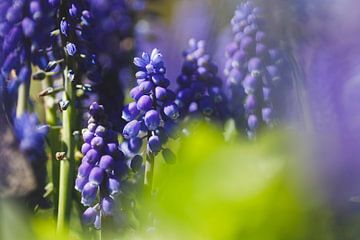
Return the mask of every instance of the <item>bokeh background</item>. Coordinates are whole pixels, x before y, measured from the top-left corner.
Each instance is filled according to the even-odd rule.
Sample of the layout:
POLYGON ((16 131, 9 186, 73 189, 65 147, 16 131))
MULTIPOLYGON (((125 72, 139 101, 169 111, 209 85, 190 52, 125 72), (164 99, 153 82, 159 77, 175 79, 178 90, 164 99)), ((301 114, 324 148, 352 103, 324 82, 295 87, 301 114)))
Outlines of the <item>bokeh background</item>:
MULTIPOLYGON (((157 165, 156 182, 160 201, 148 205, 160 218, 157 228, 140 233, 126 233, 127 238, 163 239, 360 239, 360 178, 360 3, 356 0, 258 0, 254 2, 265 9, 269 30, 287 53, 291 73, 284 88, 288 96, 282 100, 282 130, 267 134, 254 145, 235 140, 225 143, 217 129, 206 126, 181 144, 174 143, 179 150, 179 162, 177 166, 157 165)), ((229 22, 239 1, 229 0, 149 0, 144 11, 140 15, 135 28, 136 44, 139 52, 148 51, 156 47, 162 50, 167 67, 167 75, 174 83, 181 70, 182 50, 186 48, 189 37, 207 41, 208 48, 219 68, 223 70, 225 61, 225 48, 231 37, 229 22)), ((39 239, 50 239, 52 235, 52 225, 48 213, 41 213, 29 223, 6 203, 2 203, 0 210, 0 235, 8 239, 17 239, 10 230, 14 224, 21 226, 22 239, 29 239, 31 235, 39 239)), ((80 226, 75 224, 71 239, 79 239, 80 226)), ((132 82, 122 82, 124 87, 132 87, 132 82)), ((225 78, 221 70, 220 75, 225 78)))

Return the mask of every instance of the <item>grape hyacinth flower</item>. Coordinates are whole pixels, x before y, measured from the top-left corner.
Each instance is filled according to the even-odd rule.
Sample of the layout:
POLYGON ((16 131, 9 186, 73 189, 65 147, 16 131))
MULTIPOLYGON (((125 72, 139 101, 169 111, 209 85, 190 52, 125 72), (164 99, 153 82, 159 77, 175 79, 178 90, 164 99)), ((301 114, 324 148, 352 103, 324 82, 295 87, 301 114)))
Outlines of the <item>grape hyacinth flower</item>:
POLYGON ((0 3, 0 73, 9 83, 13 88, 17 89, 18 85, 22 87, 22 91, 19 95, 17 107, 17 117, 25 112, 28 99, 28 95, 30 80, 32 73, 32 64, 41 68, 47 66, 44 60, 47 54, 41 50, 45 49, 51 45, 50 32, 54 26, 54 22, 52 18, 54 13, 46 0, 17 0, 11 1, 7 0, 0 3))
POLYGON ((256 7, 249 1, 239 5, 231 22, 234 40, 227 48, 226 57, 228 58, 224 72, 227 77, 227 82, 230 93, 230 97, 231 111, 237 125, 240 130, 245 129, 249 137, 254 137, 257 129, 262 125, 273 126, 274 122, 273 118, 274 112, 272 101, 272 95, 278 82, 281 80, 281 71, 282 57, 280 51, 270 38, 269 34, 265 33, 265 28, 260 9, 256 7))
POLYGON ((194 39, 189 39, 189 47, 183 54, 185 60, 182 67, 182 74, 176 79, 179 86, 177 93, 177 97, 176 102, 179 107, 182 118, 189 114, 200 114, 211 119, 225 120, 227 117, 227 103, 225 95, 222 90, 222 80, 217 75, 217 66, 211 61, 210 57, 206 52, 205 45, 205 41, 197 41, 194 39))
POLYGON ((84 142, 82 146, 81 151, 84 156, 81 164, 78 169, 78 173, 75 183, 75 189, 81 193, 81 203, 88 207, 83 214, 83 223, 87 225, 92 225, 98 229, 101 227, 101 218, 104 216, 109 216, 113 215, 115 208, 115 201, 116 195, 120 193, 121 180, 127 174, 127 167, 124 155, 119 149, 119 145, 116 132, 112 130, 104 112, 104 107, 95 102, 89 108, 90 117, 87 128, 83 130, 83 138, 84 142))
POLYGON ((165 68, 162 55, 158 49, 154 49, 151 54, 143 53, 141 57, 136 57, 133 62, 138 68, 136 75, 137 85, 130 91, 130 95, 135 101, 124 107, 122 118, 128 122, 123 129, 123 135, 126 141, 122 146, 123 151, 127 156, 132 158, 130 166, 136 171, 142 166, 142 157, 140 152, 144 141, 146 142, 146 151, 145 178, 145 185, 151 189, 152 179, 152 171, 154 156, 163 150, 163 145, 167 142, 169 138, 173 137, 172 132, 179 116, 179 111, 175 101, 175 93, 168 88, 170 83, 165 76, 166 68, 165 68))
MULTIPOLYGON (((79 77, 75 77, 84 75, 91 81, 96 84, 100 81, 100 68, 97 59, 97 57, 94 53, 94 35, 93 22, 94 20, 91 12, 87 8, 85 2, 72 0, 70 1, 60 3, 57 1, 51 1, 52 5, 58 9, 59 23, 57 33, 55 30, 53 42, 53 55, 61 57, 65 57, 69 58, 65 63, 69 69, 68 76, 72 81, 78 81, 79 77)), ((61 59, 57 59, 58 62, 61 59)))
MULTIPOLYGON (((73 0, 65 1, 53 1, 49 1, 57 12, 57 28, 52 32, 53 42, 51 52, 55 59, 49 62, 48 66, 52 66, 53 61, 58 67, 59 73, 62 72, 63 80, 63 94, 62 98, 59 102, 59 106, 62 113, 62 137, 64 157, 60 162, 59 191, 58 217, 57 226, 58 231, 65 231, 71 214, 71 202, 68 200, 73 186, 72 172, 74 171, 75 155, 75 137, 73 133, 77 126, 76 109, 80 107, 82 98, 79 97, 89 97, 85 94, 79 95, 78 88, 86 92, 92 90, 92 86, 86 84, 86 80, 90 80, 92 84, 97 84, 101 78, 100 68, 97 62, 97 58, 93 51, 93 20, 92 13, 88 10, 86 1, 77 1, 73 0)), ((96 138, 94 147, 101 146, 100 138, 96 138)))
POLYGON ((32 208, 38 206, 41 208, 45 208, 49 207, 49 203, 47 201, 44 196, 47 175, 46 172, 46 164, 47 156, 45 150, 45 145, 46 137, 48 133, 49 129, 46 125, 40 125, 37 118, 35 114, 25 113, 20 116, 21 117, 15 119, 14 124, 14 130, 15 136, 18 142, 20 151, 26 156, 29 161, 31 166, 34 171, 36 179, 37 184, 37 188, 26 198, 27 204, 32 208))
POLYGON ((132 75, 132 70, 131 61, 134 57, 135 51, 134 37, 135 17, 137 11, 132 8, 135 1, 115 0, 110 0, 106 1, 100 0, 89 0, 89 6, 93 16, 94 26, 93 30, 98 33, 93 35, 94 49, 98 57, 99 63, 102 69, 102 77, 103 81, 97 85, 95 90, 99 101, 103 104, 107 115, 115 130, 121 131, 125 122, 119 120, 121 117, 124 99, 123 85, 127 85, 132 75))

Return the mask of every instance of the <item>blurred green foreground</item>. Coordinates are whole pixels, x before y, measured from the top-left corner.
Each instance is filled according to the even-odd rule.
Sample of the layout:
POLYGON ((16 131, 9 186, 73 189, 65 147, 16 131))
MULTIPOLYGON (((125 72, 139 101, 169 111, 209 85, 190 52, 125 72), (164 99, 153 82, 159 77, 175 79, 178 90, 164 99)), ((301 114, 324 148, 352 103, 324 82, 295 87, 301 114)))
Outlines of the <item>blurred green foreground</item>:
MULTIPOLYGON (((186 138, 180 143, 173 143, 173 149, 178 149, 177 163, 173 165, 166 165, 160 156, 156 161, 154 199, 147 207, 154 218, 152 227, 144 230, 138 230, 134 229, 125 233, 112 235, 116 239, 234 239, 259 240, 307 240, 332 239, 331 216, 319 194, 310 191, 307 185, 312 179, 304 179, 297 171, 302 171, 295 162, 300 162, 286 138, 276 133, 262 137, 255 143, 243 142, 233 140, 225 142, 221 133, 208 126, 196 127, 191 137, 186 138)), ((17 239, 55 239, 54 226, 50 215, 40 211, 33 218, 21 213, 18 207, 14 204, 2 203, 0 210, 0 239, 8 240, 17 239)), ((77 216, 73 216, 69 239, 92 239, 83 235, 77 216)), ((91 238, 100 239, 100 234, 96 234, 91 238)))

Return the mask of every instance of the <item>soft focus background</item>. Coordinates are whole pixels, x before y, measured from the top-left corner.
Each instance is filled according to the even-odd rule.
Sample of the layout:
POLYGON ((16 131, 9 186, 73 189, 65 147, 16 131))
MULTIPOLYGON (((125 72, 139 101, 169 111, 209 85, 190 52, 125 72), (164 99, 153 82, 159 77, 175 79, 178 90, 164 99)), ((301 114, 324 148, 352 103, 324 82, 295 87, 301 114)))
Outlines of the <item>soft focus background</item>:
MULTIPOLYGON (((158 193, 156 201, 148 205, 159 218, 155 228, 140 232, 125 233, 129 239, 278 239, 360 239, 360 173, 360 1, 354 0, 256 0, 257 4, 264 7, 267 15, 271 16, 270 30, 287 52, 293 74, 288 80, 288 86, 284 87, 289 96, 282 102, 285 129, 264 135, 254 145, 231 138, 230 144, 224 142, 220 131, 209 126, 199 127, 193 136, 181 142, 173 142, 174 146, 179 149, 178 164, 169 166, 164 164, 157 165, 156 186, 158 193)), ((149 51, 155 47, 162 50, 167 67, 167 75, 174 83, 181 70, 182 50, 186 48, 189 37, 206 40, 215 62, 223 70, 225 46, 231 39, 229 22, 239 1, 229 0, 150 0, 136 27, 137 44, 139 51, 149 51)), ((0 239, 48 239, 52 238, 52 221, 49 213, 41 212, 30 223, 24 220, 19 210, 5 202, 0 205, 0 239), (14 225, 20 230, 16 234, 12 231, 14 225)), ((80 239, 80 225, 75 223, 70 239, 80 239)), ((125 82, 123 86, 130 87, 131 83, 125 82)), ((158 162, 163 162, 160 156, 158 162)))
MULTIPOLYGON (((359 23, 360 17, 359 3, 354 0, 271 0, 263 1, 253 1, 265 9, 265 13, 271 17, 271 21, 267 25, 286 49, 293 60, 291 68, 295 71, 295 78, 288 81, 294 82, 294 89, 289 89, 289 95, 292 95, 291 102, 285 100, 282 104, 287 105, 291 121, 286 122, 290 128, 299 134, 305 134, 306 141, 313 150, 313 158, 304 161, 314 167, 319 175, 325 191, 329 193, 334 204, 347 205, 350 198, 360 193, 359 181, 360 177, 360 123, 359 92, 360 50, 359 37, 360 27, 359 23)), ((221 69, 224 63, 224 57, 225 47, 231 37, 228 23, 238 2, 233 0, 216 1, 208 0, 180 0, 178 1, 158 1, 153 4, 159 15, 158 17, 150 16, 138 24, 138 29, 141 37, 145 38, 146 44, 140 45, 140 50, 148 50, 157 47, 163 49, 168 68, 169 79, 175 79, 180 71, 181 65, 177 64, 182 58, 179 50, 184 49, 189 38, 205 39, 208 43, 208 50, 214 54, 214 59, 221 69)))

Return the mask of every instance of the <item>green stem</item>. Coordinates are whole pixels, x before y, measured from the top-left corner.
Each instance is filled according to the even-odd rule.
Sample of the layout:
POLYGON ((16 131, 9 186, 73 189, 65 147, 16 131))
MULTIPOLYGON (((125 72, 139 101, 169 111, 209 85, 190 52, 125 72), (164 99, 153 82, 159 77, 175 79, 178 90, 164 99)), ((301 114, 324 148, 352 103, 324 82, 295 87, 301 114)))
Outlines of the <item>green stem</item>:
POLYGON ((60 172, 59 193, 58 216, 57 229, 58 233, 66 234, 71 211, 72 193, 73 185, 74 159, 75 143, 73 135, 74 111, 75 89, 72 82, 68 78, 68 68, 66 67, 64 74, 64 92, 63 101, 69 101, 70 103, 67 109, 63 113, 63 126, 62 133, 63 149, 66 154, 64 159, 60 161, 60 172))
POLYGON ((18 97, 16 111, 16 116, 19 117, 26 111, 29 97, 30 82, 28 82, 24 81, 26 82, 21 83, 18 90, 18 97))
POLYGON ((152 192, 153 179, 154 171, 154 154, 153 154, 149 152, 146 156, 145 168, 144 177, 144 192, 147 197, 151 198, 152 192))
MULTIPOLYGON (((54 214, 56 217, 57 213, 58 205, 59 189, 59 180, 60 162, 56 158, 57 147, 61 145, 59 134, 60 136, 60 130, 53 127, 57 126, 58 121, 57 120, 57 109, 56 100, 53 95, 49 95, 44 97, 45 114, 45 118, 46 122, 51 128, 51 129, 48 135, 48 141, 49 149, 51 157, 51 177, 53 185, 53 192, 54 214)), ((49 87, 53 87, 53 81, 50 77, 46 77, 42 82, 43 90, 49 87)))

